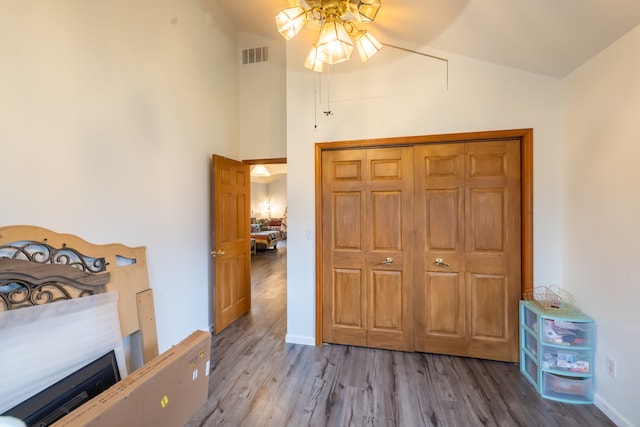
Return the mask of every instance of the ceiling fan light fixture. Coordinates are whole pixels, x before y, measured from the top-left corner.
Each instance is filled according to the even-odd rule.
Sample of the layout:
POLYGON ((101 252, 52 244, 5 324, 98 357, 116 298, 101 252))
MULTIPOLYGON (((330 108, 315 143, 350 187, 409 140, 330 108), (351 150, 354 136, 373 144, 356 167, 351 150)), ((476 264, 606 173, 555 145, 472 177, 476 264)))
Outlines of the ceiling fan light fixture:
POLYGON ((296 35, 307 22, 307 13, 304 8, 299 6, 282 10, 275 17, 278 30, 283 36, 285 39, 290 40, 296 35))
POLYGON ((304 64, 305 67, 313 71, 318 72, 322 72, 324 63, 322 61, 319 57, 317 47, 314 45, 309 54, 304 64))
POLYGON ((319 59, 323 62, 331 65, 348 60, 351 56, 354 47, 352 42, 348 33, 342 24, 335 16, 333 19, 328 19, 322 27, 320 35, 317 44, 318 53, 319 59))
POLYGON ((357 22, 372 22, 376 17, 381 6, 381 0, 306 0, 302 2, 298 0, 289 0, 289 8, 281 10, 275 17, 278 30, 286 40, 290 40, 307 24, 315 29, 320 28, 319 36, 311 52, 305 62, 305 67, 318 72, 322 72, 323 62, 330 65, 349 60, 356 44, 363 64, 381 49, 382 45, 369 32, 359 30, 356 26, 357 22))
POLYGON ((365 30, 363 31, 359 31, 355 38, 356 40, 356 46, 361 59, 363 63, 367 62, 370 58, 374 56, 382 47, 376 38, 365 30))

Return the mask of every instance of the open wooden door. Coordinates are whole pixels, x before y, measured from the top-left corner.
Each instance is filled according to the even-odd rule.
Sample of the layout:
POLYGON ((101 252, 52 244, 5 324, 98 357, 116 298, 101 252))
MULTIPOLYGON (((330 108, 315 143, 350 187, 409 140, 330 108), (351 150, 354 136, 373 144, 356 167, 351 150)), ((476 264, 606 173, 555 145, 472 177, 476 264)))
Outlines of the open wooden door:
POLYGON ((249 230, 250 189, 249 166, 236 161, 213 154, 212 159, 213 164, 212 203, 213 247, 211 252, 214 262, 213 274, 214 318, 214 332, 218 333, 251 309, 250 239, 249 230))

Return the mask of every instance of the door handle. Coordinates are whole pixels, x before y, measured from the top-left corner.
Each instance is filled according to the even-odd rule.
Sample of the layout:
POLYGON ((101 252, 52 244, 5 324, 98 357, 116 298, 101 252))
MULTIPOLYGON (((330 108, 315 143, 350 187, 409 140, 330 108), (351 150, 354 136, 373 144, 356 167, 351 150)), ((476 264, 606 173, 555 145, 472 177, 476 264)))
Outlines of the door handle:
POLYGON ((223 250, 220 250, 216 251, 211 251, 211 256, 215 258, 215 257, 219 256, 223 256, 225 253, 225 251, 223 250))
POLYGON ((383 265, 390 265, 392 264, 394 260, 391 258, 389 257, 387 258, 383 261, 380 263, 383 265))
POLYGON ((441 267, 448 267, 451 265, 445 262, 444 262, 442 258, 436 258, 435 260, 435 264, 441 267))

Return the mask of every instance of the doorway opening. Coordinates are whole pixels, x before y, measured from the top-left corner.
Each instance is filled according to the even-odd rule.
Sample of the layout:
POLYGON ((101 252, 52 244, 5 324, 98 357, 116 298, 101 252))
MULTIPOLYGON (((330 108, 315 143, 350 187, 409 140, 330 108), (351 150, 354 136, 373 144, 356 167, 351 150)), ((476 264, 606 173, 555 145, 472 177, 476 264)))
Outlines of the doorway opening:
MULTIPOLYGON (((287 167, 286 158, 276 158, 272 159, 262 159, 246 160, 242 163, 249 165, 250 173, 250 223, 251 255, 252 311, 258 315, 268 309, 265 296, 271 292, 277 292, 271 297, 284 300, 282 315, 286 316, 286 294, 287 226, 287 167), (275 286, 271 289, 263 287, 264 283, 273 283, 274 279, 278 282, 284 282, 282 286, 275 286)), ((286 335, 286 326, 281 334, 286 335)))

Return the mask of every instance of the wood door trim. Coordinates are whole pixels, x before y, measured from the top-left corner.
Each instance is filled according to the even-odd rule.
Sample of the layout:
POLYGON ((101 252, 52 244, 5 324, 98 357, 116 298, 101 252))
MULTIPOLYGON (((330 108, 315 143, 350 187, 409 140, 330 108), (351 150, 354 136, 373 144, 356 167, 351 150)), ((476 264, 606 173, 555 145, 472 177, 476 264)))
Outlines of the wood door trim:
POLYGON ((322 144, 315 144, 315 202, 316 206, 315 217, 315 248, 316 280, 316 346, 322 345, 322 325, 323 321, 322 314, 323 305, 322 300, 323 296, 322 287, 322 264, 323 260, 322 253, 323 248, 322 239, 323 234, 322 217, 323 208, 322 203, 322 144))
POLYGON ((316 346, 322 345, 322 252, 323 248, 322 239, 323 232, 322 217, 322 152, 326 150, 335 150, 359 148, 377 148, 410 145, 441 143, 479 142, 509 139, 519 139, 521 154, 520 166, 521 174, 521 292, 527 292, 533 288, 533 128, 446 134, 343 141, 331 142, 320 142, 315 144, 315 196, 316 282, 316 346))
POLYGON ((282 164, 287 163, 287 158, 285 157, 283 158, 273 158, 257 159, 253 159, 243 160, 243 163, 251 165, 262 164, 282 164))

